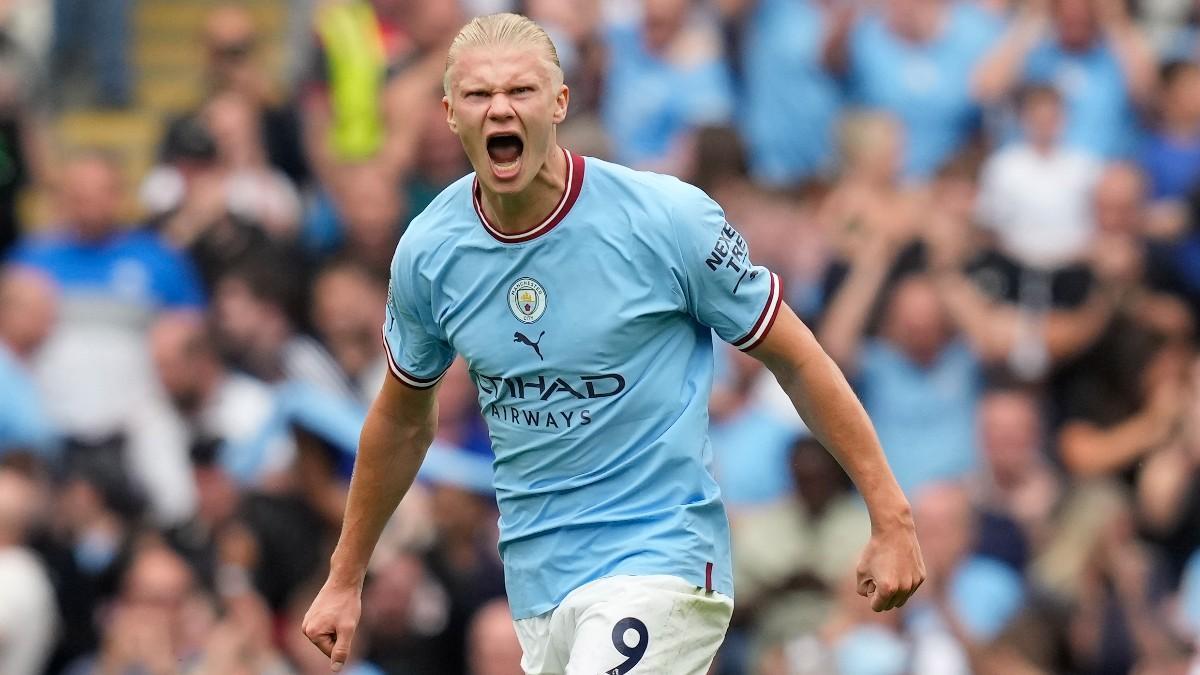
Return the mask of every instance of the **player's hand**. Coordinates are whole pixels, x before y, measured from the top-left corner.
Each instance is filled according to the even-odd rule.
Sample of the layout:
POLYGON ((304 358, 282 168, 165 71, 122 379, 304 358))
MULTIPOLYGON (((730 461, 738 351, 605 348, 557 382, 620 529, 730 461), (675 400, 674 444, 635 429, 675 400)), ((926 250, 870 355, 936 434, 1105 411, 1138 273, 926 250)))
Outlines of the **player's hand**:
POLYGON ((926 573, 913 521, 909 518, 895 524, 882 527, 875 527, 857 568, 857 590, 859 594, 870 599, 872 610, 879 612, 901 607, 924 581, 926 573))
POLYGON ((331 668, 334 673, 340 671, 349 658, 352 641, 361 615, 361 587, 357 585, 336 584, 331 580, 326 582, 306 614, 302 625, 305 636, 331 659, 331 668))

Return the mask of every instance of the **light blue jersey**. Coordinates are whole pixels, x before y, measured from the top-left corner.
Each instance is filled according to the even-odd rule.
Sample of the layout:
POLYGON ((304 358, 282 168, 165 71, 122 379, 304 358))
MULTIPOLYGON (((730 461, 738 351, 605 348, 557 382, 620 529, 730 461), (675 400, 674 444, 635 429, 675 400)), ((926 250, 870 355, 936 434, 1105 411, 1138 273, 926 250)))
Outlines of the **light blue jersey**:
POLYGON ((411 387, 432 387, 459 353, 468 361, 495 451, 494 480, 500 511, 500 549, 514 618, 528 618, 552 610, 572 589, 606 576, 668 574, 733 596, 728 524, 718 487, 711 474, 707 408, 713 373, 712 333, 745 350, 760 344, 778 313, 782 295, 778 276, 750 264, 746 242, 726 221, 721 208, 698 189, 677 180, 567 153, 569 171, 566 192, 544 222, 520 235, 504 235, 485 220, 476 183, 468 176, 451 185, 410 225, 395 254, 384 335, 393 375, 411 387))

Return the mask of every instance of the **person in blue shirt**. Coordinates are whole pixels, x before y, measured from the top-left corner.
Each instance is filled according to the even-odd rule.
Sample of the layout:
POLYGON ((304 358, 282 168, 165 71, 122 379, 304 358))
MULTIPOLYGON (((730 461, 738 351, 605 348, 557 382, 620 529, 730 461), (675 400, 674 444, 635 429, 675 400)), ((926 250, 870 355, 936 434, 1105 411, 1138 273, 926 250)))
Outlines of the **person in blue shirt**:
POLYGON ((1149 184, 1150 198, 1154 201, 1187 199, 1200 182, 1200 65, 1185 61, 1167 63, 1161 70, 1162 91, 1159 126, 1147 134, 1141 147, 1139 161, 1149 184))
POLYGON ((557 145, 556 126, 566 118, 569 97, 552 43, 540 26, 515 14, 475 18, 462 29, 449 50, 443 102, 448 120, 476 171, 445 189, 409 227, 396 250, 383 333, 391 374, 365 420, 341 533, 326 583, 305 618, 304 632, 339 668, 346 660, 359 618, 364 574, 381 529, 410 485, 437 429, 436 386, 457 354, 466 359, 496 452, 493 466, 506 588, 524 653, 523 668, 529 673, 706 673, 729 625, 733 599, 728 521, 712 471, 707 408, 713 373, 713 334, 758 358, 772 371, 819 440, 841 461, 864 495, 874 530, 857 569, 859 590, 879 612, 904 604, 924 578, 908 503, 892 476, 866 414, 834 364, 784 301, 778 276, 751 262, 745 241, 703 191, 674 179, 576 155, 557 145))
POLYGON ((154 376, 145 345, 145 333, 154 315, 162 309, 203 307, 204 295, 195 269, 186 257, 168 247, 156 233, 119 226, 124 192, 117 167, 104 155, 86 154, 71 159, 62 170, 56 204, 62 216, 61 224, 24 238, 11 253, 10 262, 43 271, 58 287, 61 302, 60 320, 33 367, 38 381, 42 385, 51 417, 67 435, 98 436, 122 432, 129 422, 129 416, 155 394, 154 376))
POLYGON ((28 363, 49 334, 56 318, 57 297, 54 287, 45 276, 32 270, 14 267, 0 270, 0 457, 11 451, 31 452, 51 462, 57 458, 58 445, 55 428, 49 419, 28 363))
POLYGON ((678 174, 686 164, 687 143, 692 132, 701 127, 727 123, 733 112, 732 83, 716 26, 686 0, 651 0, 644 3, 644 15, 640 23, 617 24, 608 28, 605 37, 608 55, 605 86, 601 102, 601 118, 615 160, 631 166, 678 174))
POLYGON ((727 18, 737 29, 739 50, 737 72, 738 106, 736 121, 746 144, 751 173, 757 182, 776 187, 794 186, 806 180, 824 177, 832 171, 834 155, 834 125, 842 103, 838 83, 824 68, 822 59, 825 39, 829 24, 837 19, 822 0, 737 0, 726 4, 730 13, 727 18))
POLYGON ((905 136, 904 178, 912 180, 927 180, 961 148, 979 127, 981 113, 970 89, 971 73, 1000 33, 1000 25, 993 15, 971 3, 946 0, 904 0, 884 4, 850 22, 835 23, 826 48, 826 63, 833 71, 845 77, 852 104, 887 111, 901 122, 905 136))
POLYGON ((1128 157, 1137 150, 1137 108, 1146 105, 1154 94, 1157 83, 1154 52, 1126 12, 1123 0, 1055 0, 1029 3, 994 49, 979 66, 972 81, 975 95, 986 104, 998 104, 1023 83, 1051 84, 1064 94, 1067 112, 1064 143, 1106 158, 1128 157))
POLYGON ((13 262, 41 269, 54 279, 66 295, 85 293, 119 302, 159 308, 203 307, 203 293, 192 265, 185 257, 167 247, 157 235, 143 230, 121 228, 118 218, 123 193, 117 167, 104 155, 89 154, 73 158, 63 170, 61 203, 64 219, 61 228, 22 240, 10 255, 13 262))

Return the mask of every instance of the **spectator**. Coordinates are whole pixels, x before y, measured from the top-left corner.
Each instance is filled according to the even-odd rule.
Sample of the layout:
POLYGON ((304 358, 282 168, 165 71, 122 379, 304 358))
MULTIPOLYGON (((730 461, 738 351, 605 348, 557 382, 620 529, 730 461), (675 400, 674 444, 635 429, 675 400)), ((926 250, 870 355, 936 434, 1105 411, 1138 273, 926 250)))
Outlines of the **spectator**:
MULTIPOLYGON (((1058 91, 1048 86, 1031 86, 1022 90, 1019 103, 1024 137, 1022 141, 1005 147, 990 157, 984 167, 978 200, 978 213, 981 224, 996 234, 1001 252, 1019 269, 1014 275, 1022 280, 1040 273, 1058 274, 1060 278, 1087 273, 1069 266, 1078 263, 1088 252, 1095 228, 1091 211, 1093 192, 1102 170, 1101 161, 1084 151, 1065 147, 1059 142, 1062 125, 1062 102, 1058 91)), ((1037 290, 1019 282, 1018 302, 1037 303, 1037 290)), ((1063 284, 1051 279, 1042 282, 1055 286, 1063 284)))
POLYGON ((827 176, 832 169, 834 149, 831 141, 842 98, 836 82, 823 68, 822 51, 828 24, 844 20, 846 5, 835 7, 825 2, 794 3, 783 0, 735 0, 723 4, 737 38, 738 121, 748 148, 752 174, 757 181, 770 186, 794 186, 802 181, 827 176))
POLYGON ((722 355, 726 361, 723 375, 714 385, 714 394, 710 401, 710 438, 713 449, 714 474, 721 488, 724 500, 735 520, 740 512, 751 512, 788 499, 793 490, 790 456, 792 445, 803 430, 803 423, 796 417, 778 414, 769 401, 771 393, 778 390, 774 380, 759 361, 739 351, 722 349, 722 355))
POLYGON ((340 367, 341 373, 356 400, 365 405, 369 403, 382 385, 387 369, 386 359, 380 347, 380 327, 384 321, 383 310, 387 292, 386 280, 376 276, 360 264, 350 261, 334 261, 323 268, 314 281, 312 293, 312 324, 316 333, 340 367))
POLYGON ((352 399, 354 395, 345 382, 337 364, 321 344, 298 331, 295 317, 299 315, 303 292, 301 281, 293 270, 286 269, 281 260, 275 265, 261 263, 263 256, 270 260, 271 251, 261 253, 258 261, 241 263, 219 280, 214 297, 214 316, 218 342, 227 358, 238 367, 261 380, 271 383, 290 381, 306 382, 326 391, 352 399))
POLYGON ((10 675, 39 675, 54 649, 57 637, 56 630, 59 621, 51 579, 45 566, 29 547, 29 533, 40 519, 48 497, 32 479, 11 468, 0 468, 0 671, 10 675))
POLYGON ((1052 515, 1063 493, 1063 486, 1044 449, 1045 430, 1037 399, 1030 393, 1021 389, 997 387, 986 394, 980 402, 978 425, 983 466, 971 485, 972 501, 981 512, 995 514, 1008 518, 1019 525, 1026 541, 1037 548, 1049 544, 1052 534, 1050 530, 1052 515))
POLYGON ((226 242, 220 247, 234 256, 239 248, 226 240, 288 241, 296 239, 301 207, 298 192, 284 174, 268 165, 257 127, 258 121, 250 101, 233 92, 216 95, 205 107, 200 118, 180 120, 169 132, 175 134, 167 161, 152 171, 141 187, 141 199, 158 221, 163 233, 176 246, 192 250, 202 262, 216 253, 217 242, 226 242), (263 230, 258 236, 240 231, 251 228, 263 230))
POLYGON ((919 273, 905 277, 886 295, 877 335, 867 335, 868 324, 901 244, 882 233, 867 241, 852 260, 848 276, 832 300, 818 334, 825 349, 856 385, 902 489, 913 495, 925 482, 962 478, 976 466, 974 414, 981 386, 981 363, 966 340, 954 330, 943 310, 933 279, 919 273))
POLYGON ((213 98, 206 107, 205 118, 215 140, 219 165, 223 168, 228 212, 234 217, 260 224, 273 238, 285 240, 293 236, 299 218, 300 202, 295 188, 285 175, 267 163, 266 149, 260 143, 262 132, 251 101, 238 94, 228 93, 213 98))
POLYGON ((408 179, 416 164, 422 161, 420 151, 429 117, 420 113, 435 110, 441 113, 441 136, 444 141, 450 129, 445 125, 445 114, 440 103, 444 94, 443 77, 449 46, 464 21, 458 1, 427 3, 413 3, 407 12, 407 23, 413 43, 413 52, 390 76, 385 86, 380 103, 386 123, 386 133, 377 156, 368 165, 392 183, 408 179))
POLYGON ((52 142, 48 111, 50 93, 43 62, 23 44, 17 30, 17 15, 26 13, 28 7, 16 9, 11 0, 0 8, 0 160, 3 170, 0 174, 0 257, 18 240, 21 227, 18 217, 19 201, 25 189, 48 190, 53 180, 52 142))
POLYGON ((1160 452, 1154 453, 1146 459, 1136 489, 1137 504, 1142 538, 1155 547, 1172 585, 1182 577, 1190 556, 1200 548, 1200 425, 1196 416, 1200 408, 1200 361, 1193 359, 1186 377, 1181 429, 1175 439, 1160 452))
POLYGON ((470 667, 468 671, 470 675, 522 675, 524 672, 521 665, 522 653, 507 604, 503 599, 496 599, 479 608, 472 619, 467 638, 470 667))
POLYGON ((40 272, 16 267, 0 269, 0 393, 0 456, 13 451, 32 452, 50 460, 57 447, 55 430, 47 415, 46 408, 29 367, 32 360, 54 327, 57 311, 57 296, 55 288, 40 272))
MULTIPOLYGON (((416 142, 415 159, 406 180, 404 201, 407 213, 401 219, 401 223, 408 223, 429 205, 442 189, 471 171, 459 139, 448 127, 440 100, 433 96, 418 104, 411 124, 418 133, 419 137, 416 142)), ((572 88, 572 106, 575 101, 572 88)))
POLYGON ((102 604, 118 591, 123 565, 128 561, 136 534, 135 525, 142 519, 145 508, 144 495, 119 459, 120 447, 95 445, 84 448, 67 447, 70 460, 63 481, 56 486, 56 499, 51 516, 52 538, 45 547, 47 559, 53 571, 63 627, 59 650, 54 663, 54 671, 61 672, 70 663, 94 652, 99 646, 102 618, 98 614, 102 604))
POLYGON ((1081 475, 1122 475, 1132 483, 1138 472, 1139 460, 1165 444, 1175 433, 1176 421, 1183 412, 1184 367, 1194 326, 1192 318, 1180 300, 1147 287, 1143 244, 1138 233, 1144 217, 1144 188, 1137 171, 1120 165, 1107 171, 1096 193, 1096 213, 1100 235, 1093 258, 1097 272, 1113 290, 1114 316, 1091 347, 1055 377, 1065 419, 1059 435, 1059 451, 1068 469, 1081 475))
POLYGON ((103 643, 98 653, 79 661, 66 671, 70 675, 104 675, 108 673, 153 672, 171 673, 198 667, 204 662, 204 643, 217 620, 210 600, 201 593, 193 572, 176 553, 159 543, 148 543, 134 554, 122 579, 120 593, 103 626, 103 643))
POLYGON ((57 284, 61 295, 61 318, 35 363, 35 373, 45 395, 51 418, 65 433, 94 438, 122 430, 131 411, 154 395, 154 379, 145 347, 145 330, 155 313, 164 308, 197 308, 205 302, 191 262, 169 249, 152 233, 123 229, 117 224, 123 195, 116 167, 104 156, 89 154, 74 158, 64 169, 59 200, 63 223, 52 231, 29 237, 13 253, 11 261, 43 271, 57 284))
POLYGON ((733 536, 736 565, 735 578, 739 594, 739 619, 750 622, 759 647, 793 640, 806 635, 815 635, 828 618, 837 587, 869 536, 870 522, 860 498, 854 494, 848 479, 831 455, 813 438, 802 438, 792 446, 789 467, 795 487, 794 492, 786 499, 745 514, 738 520, 733 536))
POLYGON ((497 551, 498 531, 495 525, 497 515, 492 495, 480 495, 467 488, 441 481, 432 488, 432 511, 437 531, 437 537, 432 547, 425 555, 425 565, 431 580, 435 580, 445 591, 449 603, 446 629, 442 638, 447 654, 453 654, 442 665, 446 674, 467 672, 467 662, 471 646, 466 640, 472 616, 497 598, 503 598, 505 593, 504 578, 497 551))
POLYGON ((888 3, 862 14, 855 22, 841 21, 831 33, 826 48, 826 63, 834 73, 846 77, 851 100, 858 105, 889 112, 901 123, 906 139, 906 152, 903 158, 903 176, 909 180, 926 180, 968 142, 979 126, 979 110, 970 88, 971 73, 997 35, 999 29, 993 16, 971 3, 945 0, 903 0, 888 3))
POLYGON ((1149 103, 1156 85, 1154 54, 1125 11, 1125 4, 1119 0, 1050 0, 1025 4, 1003 39, 980 65, 974 76, 974 93, 986 103, 997 103, 1022 83, 1050 83, 1063 93, 1066 104, 1065 144, 1107 158, 1127 156, 1136 149, 1136 109, 1149 103))
POLYGON ((872 239, 889 238, 906 241, 916 234, 919 217, 927 208, 924 192, 902 185, 900 181, 905 139, 902 128, 892 116, 882 112, 861 111, 851 113, 843 118, 839 135, 841 164, 838 180, 822 202, 818 218, 837 262, 845 262, 872 239))
POLYGON ((1139 155, 1139 162, 1146 173, 1149 183, 1150 199, 1173 201, 1185 200, 1197 186, 1200 178, 1200 65, 1185 61, 1174 61, 1163 66, 1160 77, 1162 85, 1157 128, 1148 133, 1139 155))
MULTIPOLYGON (((405 61, 414 53, 413 34, 408 24, 413 4, 402 0, 351 0, 347 2, 321 3, 317 9, 314 24, 318 39, 304 94, 304 143, 309 163, 321 184, 328 186, 336 183, 336 169, 344 164, 368 161, 378 157, 390 133, 380 100, 387 82, 398 74, 405 61)), ((421 5, 446 3, 415 3, 421 5)))
POLYGON ((602 99, 601 113, 616 161, 638 168, 678 174, 689 164, 691 134, 701 126, 722 123, 731 118, 733 103, 729 68, 724 58, 717 28, 712 19, 690 0, 645 0, 641 22, 609 26, 607 33, 608 58, 607 77, 602 99))
MULTIPOLYGON (((571 87, 570 115, 564 127, 593 125, 602 99, 606 60, 601 32, 604 3, 598 0, 526 0, 523 13, 545 28, 555 45, 565 80, 571 87)), ((512 11, 493 7, 490 12, 512 11)), ((486 4, 491 0, 482 0, 473 4, 486 4)), ((491 4, 505 4, 505 0, 500 0, 491 4)))
POLYGON ((462 673, 463 651, 453 651, 456 645, 461 649, 461 635, 456 636, 447 630, 450 613, 450 601, 443 586, 431 578, 420 559, 412 556, 399 556, 376 569, 363 591, 362 621, 356 638, 365 637, 368 645, 367 659, 386 672, 399 672, 419 674, 458 675, 462 673))
POLYGON ((926 594, 914 600, 905 622, 914 639, 912 671, 923 673, 969 673, 979 671, 980 649, 996 640, 1025 604, 1025 590, 1022 578, 1007 565, 972 553, 979 533, 977 516, 971 509, 968 493, 960 484, 934 483, 924 487, 915 499, 914 516, 918 523, 923 554, 928 572, 926 594))
POLYGON ((243 482, 256 485, 270 485, 289 469, 297 451, 289 438, 265 435, 264 431, 275 411, 275 394, 267 385, 247 375, 229 372, 220 360, 216 346, 208 334, 203 315, 180 312, 161 316, 150 330, 150 348, 162 386, 171 402, 171 409, 164 421, 164 433, 146 439, 135 433, 135 442, 153 443, 162 452, 174 451, 188 457, 193 448, 216 444, 220 464, 243 482))
POLYGON ((376 275, 389 276, 392 257, 404 227, 401 218, 405 212, 404 195, 399 192, 396 184, 388 179, 385 174, 365 165, 349 168, 344 172, 341 192, 340 215, 343 239, 339 255, 357 261, 376 275))
POLYGON ((261 599, 251 592, 244 592, 225 598, 223 619, 213 627, 203 648, 204 655, 196 671, 202 675, 290 675, 294 672, 275 645, 273 617, 261 599))
POLYGON ((1161 593, 1156 591, 1157 562, 1143 542, 1136 539, 1132 515, 1123 511, 1106 527, 1093 556, 1081 576, 1082 591, 1072 619, 1073 655, 1076 670, 1096 672, 1153 672, 1175 659, 1178 653, 1168 626, 1161 593))
POLYGON ((99 85, 95 100, 100 105, 120 108, 129 105, 133 99, 133 78, 126 51, 128 44, 133 3, 129 0, 111 0, 102 4, 88 0, 54 0, 54 49, 58 74, 63 75, 77 70, 80 57, 88 60, 99 85), (91 53, 80 54, 81 49, 91 53))
POLYGON ((299 115, 296 106, 282 100, 274 84, 266 75, 268 71, 263 62, 262 37, 253 15, 242 5, 227 3, 216 6, 206 18, 201 39, 207 52, 206 77, 211 97, 223 93, 234 93, 243 98, 251 108, 255 120, 252 127, 262 140, 258 144, 265 150, 266 160, 276 169, 284 173, 295 184, 303 186, 308 181, 308 169, 302 152, 299 115))

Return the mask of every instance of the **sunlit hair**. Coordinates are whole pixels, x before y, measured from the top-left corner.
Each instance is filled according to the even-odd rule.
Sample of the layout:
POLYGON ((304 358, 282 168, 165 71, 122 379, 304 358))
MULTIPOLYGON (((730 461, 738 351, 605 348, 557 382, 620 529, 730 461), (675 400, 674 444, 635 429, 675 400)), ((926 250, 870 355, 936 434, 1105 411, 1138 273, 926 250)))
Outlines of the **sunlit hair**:
POLYGON ((561 66, 556 48, 546 31, 535 22, 524 16, 512 13, 499 13, 474 18, 461 29, 454 39, 448 51, 443 83, 445 94, 450 95, 450 72, 462 50, 473 47, 525 46, 541 49, 544 57, 555 66, 552 70, 557 82, 561 82, 562 76, 561 66))

